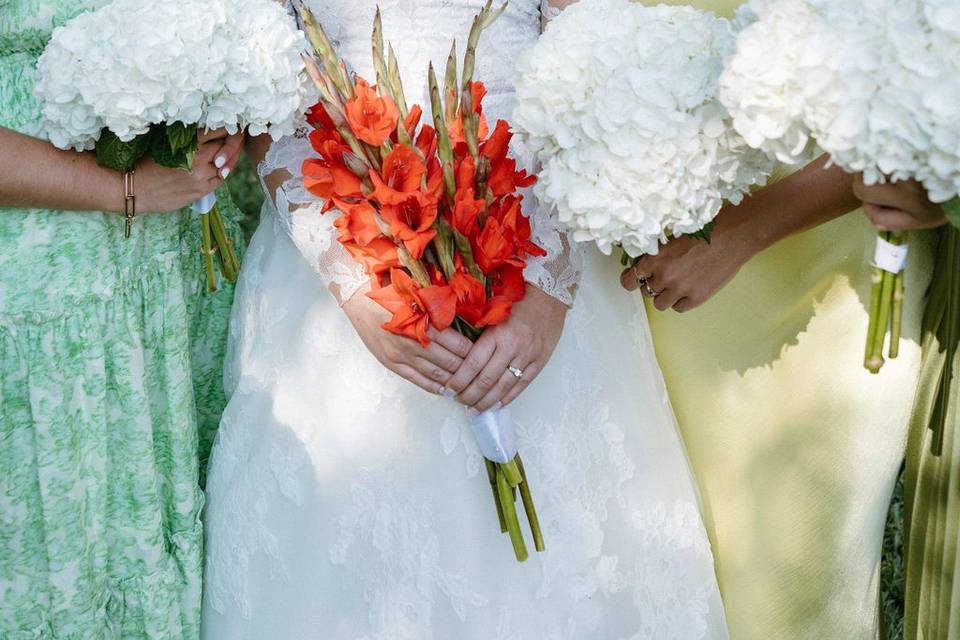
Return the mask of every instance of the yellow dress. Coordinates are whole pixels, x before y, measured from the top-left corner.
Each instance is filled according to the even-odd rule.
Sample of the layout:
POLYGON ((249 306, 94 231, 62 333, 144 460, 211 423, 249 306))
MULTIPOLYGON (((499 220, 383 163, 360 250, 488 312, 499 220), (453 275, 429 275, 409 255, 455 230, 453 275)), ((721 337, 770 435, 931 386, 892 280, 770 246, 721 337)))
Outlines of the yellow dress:
MULTIPOLYGON (((931 237, 922 235, 913 238, 901 354, 874 377, 862 368, 870 284, 869 265, 875 233, 859 211, 788 239, 755 257, 724 290, 699 309, 683 314, 650 310, 654 341, 702 495, 732 640, 872 640, 878 633, 879 567, 886 511, 903 454, 920 361, 919 333, 923 297, 931 273, 931 237)), ((726 0, 684 3, 730 16, 740 2, 726 0)))

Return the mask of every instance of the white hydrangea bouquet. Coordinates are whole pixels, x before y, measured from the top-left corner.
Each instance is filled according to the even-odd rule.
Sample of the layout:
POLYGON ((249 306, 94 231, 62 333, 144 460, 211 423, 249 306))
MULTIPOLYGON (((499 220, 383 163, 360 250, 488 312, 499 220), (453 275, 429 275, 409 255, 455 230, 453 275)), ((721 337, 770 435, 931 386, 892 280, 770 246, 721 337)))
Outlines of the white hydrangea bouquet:
POLYGON ((521 61, 514 123, 543 165, 536 191, 541 202, 552 208, 576 241, 593 241, 607 255, 618 245, 629 258, 656 253, 671 235, 690 234, 708 239, 712 222, 726 200, 737 204, 752 186, 764 183, 774 164, 763 154, 750 148, 733 129, 728 115, 715 96, 724 57, 733 50, 734 34, 729 21, 689 7, 645 6, 625 0, 585 0, 569 7, 554 20, 536 45, 521 61))
MULTIPOLYGON (((946 202, 960 193, 960 7, 955 0, 753 0, 741 9, 740 18, 745 24, 720 80, 720 99, 733 117, 734 126, 750 145, 790 164, 805 163, 821 150, 828 153, 833 163, 852 173, 862 172, 865 184, 914 179, 924 184, 933 202, 946 202)), ((883 350, 888 328, 890 332, 889 358, 897 357, 900 333, 905 267, 908 248, 906 234, 880 232, 874 260, 873 289, 864 367, 876 374, 884 363, 883 350)))
MULTIPOLYGON (((99 164, 126 174, 132 171, 137 161, 147 155, 163 166, 190 170, 198 145, 197 130, 226 128, 231 134, 244 129, 255 135, 268 132, 275 138, 294 132, 295 119, 311 104, 300 56, 305 47, 304 39, 282 7, 271 0, 178 0, 174 2, 145 2, 141 0, 116 0, 95 11, 83 13, 55 31, 38 63, 36 94, 43 104, 44 127, 52 144, 64 149, 95 150, 99 164)), ((239 264, 212 193, 193 206, 202 216, 202 242, 209 290, 216 291, 213 255, 218 254, 222 274, 228 281, 236 280, 239 264)), ((126 237, 134 212, 127 209, 126 237)))

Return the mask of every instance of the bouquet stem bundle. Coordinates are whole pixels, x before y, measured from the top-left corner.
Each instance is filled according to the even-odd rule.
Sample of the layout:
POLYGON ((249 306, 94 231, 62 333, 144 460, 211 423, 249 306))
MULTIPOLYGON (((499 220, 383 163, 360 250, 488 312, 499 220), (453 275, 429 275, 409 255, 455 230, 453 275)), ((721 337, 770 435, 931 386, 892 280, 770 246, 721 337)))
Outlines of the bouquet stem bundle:
MULTIPOLYGON (((903 301, 905 291, 903 270, 894 273, 876 265, 872 269, 872 286, 868 328, 864 362, 865 368, 873 374, 878 374, 884 363, 883 350, 889 330, 888 358, 893 359, 898 358, 902 324, 903 301)), ((908 234, 899 232, 881 231, 878 238, 894 246, 903 246, 907 241, 908 234)))
POLYGON ((201 215, 201 250, 204 260, 208 291, 212 293, 218 290, 214 257, 216 256, 220 272, 227 281, 232 283, 236 282, 239 273, 240 263, 224 223, 220 210, 219 204, 214 204, 213 208, 206 214, 201 215))
MULTIPOLYGON (((320 155, 303 163, 306 188, 326 201, 324 211, 336 207, 341 213, 335 224, 340 231, 339 242, 368 270, 372 283, 371 297, 394 315, 383 329, 429 344, 427 328, 454 329, 475 342, 485 328, 507 320, 512 305, 524 296, 522 273, 525 255, 543 255, 543 250, 530 242, 529 220, 521 213, 522 196, 516 191, 535 182, 508 157, 509 126, 501 120, 491 133, 482 112, 483 85, 473 79, 477 47, 483 32, 505 11, 506 3, 495 10, 489 0, 473 21, 459 74, 455 42, 446 64, 442 89, 432 64, 427 71, 433 126, 418 123, 423 111, 417 104, 408 108, 394 51, 384 47, 381 14, 377 10, 372 33, 373 65, 378 83, 373 88, 362 78, 349 75, 332 42, 307 6, 302 6, 303 25, 317 57, 303 56, 306 68, 320 92, 320 101, 311 111, 311 143, 320 155)), ((528 553, 518 515, 518 493, 538 552, 546 548, 521 456, 508 447, 501 455, 485 454, 488 477, 501 533, 508 533, 517 561, 527 560, 528 553)), ((493 431, 513 429, 508 420, 489 413, 480 415, 493 431)))

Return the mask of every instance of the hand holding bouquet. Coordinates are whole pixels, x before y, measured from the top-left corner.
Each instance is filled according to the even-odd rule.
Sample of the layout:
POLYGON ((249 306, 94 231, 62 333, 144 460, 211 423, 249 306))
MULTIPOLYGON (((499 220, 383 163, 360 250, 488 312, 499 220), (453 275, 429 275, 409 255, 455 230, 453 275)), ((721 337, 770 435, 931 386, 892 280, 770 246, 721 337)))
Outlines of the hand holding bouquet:
MULTIPOLYGON (((307 118, 314 128, 309 140, 319 156, 303 162, 304 187, 325 201, 324 211, 337 210, 338 240, 370 275, 373 289, 368 295, 393 315, 383 328, 428 346, 430 326, 441 332, 451 327, 475 341, 485 328, 504 322, 525 292, 523 273, 526 257, 545 253, 531 241, 531 224, 521 209, 523 197, 518 191, 536 182, 509 157, 510 127, 500 120, 491 128, 483 112, 484 85, 473 78, 475 56, 481 33, 499 17, 490 0, 474 19, 460 74, 455 44, 448 59, 442 89, 432 66, 428 70, 433 125, 421 124, 422 110, 419 105, 407 106, 393 49, 385 52, 379 11, 374 22, 372 42, 376 85, 347 72, 324 31, 306 7, 302 9, 306 30, 318 57, 305 57, 306 68, 320 91, 321 101, 311 109, 307 118)), ((471 422, 487 467, 501 530, 509 534, 518 561, 528 558, 514 502, 519 491, 538 552, 545 546, 527 480, 516 446, 507 410, 483 412, 471 422)))
POLYGON ((689 7, 645 6, 625 0, 582 0, 560 14, 521 62, 515 123, 543 165, 536 193, 542 202, 552 207, 577 241, 594 241, 605 254, 620 245, 628 257, 655 254, 671 235, 690 234, 708 238, 712 222, 725 200, 737 203, 751 187, 764 182, 773 165, 763 154, 750 149, 730 125, 730 118, 715 96, 723 59, 733 48, 734 35, 728 21, 689 7))
MULTIPOLYGON (((810 160, 818 147, 828 153, 833 163, 852 173, 862 173, 865 185, 914 179, 923 184, 933 202, 946 202, 960 192, 960 30, 953 0, 754 0, 743 8, 740 18, 749 25, 739 34, 736 49, 722 75, 720 97, 733 116, 734 125, 749 144, 791 164, 810 160)), ((889 358, 898 356, 907 247, 907 234, 881 230, 874 261, 873 288, 864 366, 874 374, 884 365, 883 347, 889 329, 889 358)))
MULTIPOLYGON (((293 132, 295 117, 305 109, 307 93, 299 57, 304 42, 289 18, 276 3, 263 0, 180 0, 174 3, 147 3, 136 0, 115 0, 98 10, 81 14, 55 31, 39 62, 36 93, 43 102, 44 128, 55 147, 95 151, 100 164, 128 175, 142 157, 150 157, 161 166, 191 170, 198 143, 198 131, 226 128, 231 134, 244 129, 255 135, 267 132, 276 137, 293 132)), ((202 216, 202 244, 210 292, 217 289, 212 255, 218 254, 223 277, 234 282, 239 265, 212 193, 193 205, 202 216)), ((128 238, 134 210, 128 207, 125 234, 128 238)))

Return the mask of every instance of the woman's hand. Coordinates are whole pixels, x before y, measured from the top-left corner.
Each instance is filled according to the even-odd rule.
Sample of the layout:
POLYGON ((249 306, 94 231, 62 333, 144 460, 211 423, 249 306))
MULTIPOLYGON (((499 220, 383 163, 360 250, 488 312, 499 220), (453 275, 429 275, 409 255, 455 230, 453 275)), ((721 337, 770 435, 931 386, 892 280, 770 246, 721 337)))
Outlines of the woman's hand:
POLYGON ((645 256, 635 267, 622 272, 621 283, 628 290, 641 289, 645 295, 654 296, 656 309, 663 310, 671 308, 681 312, 690 310, 706 302, 730 281, 747 261, 765 249, 792 235, 825 223, 857 208, 858 204, 851 187, 852 177, 837 166, 829 166, 828 158, 823 156, 788 177, 778 181, 745 198, 739 205, 728 205, 717 216, 710 243, 687 237, 676 238, 662 247, 658 256, 645 256))
POLYGON ((535 287, 527 285, 524 299, 516 303, 508 320, 502 324, 487 329, 472 347, 454 376, 446 384, 447 388, 457 394, 458 400, 477 412, 508 405, 533 381, 546 365, 562 333, 567 306, 535 287))
POLYGON ((948 222, 943 209, 940 205, 931 202, 924 187, 914 180, 868 186, 864 184, 862 174, 857 174, 854 179, 854 193, 863 203, 864 211, 877 228, 889 231, 901 231, 936 228, 948 222))
POLYGON ((230 136, 223 129, 200 134, 198 151, 194 159, 193 170, 189 173, 182 170, 163 167, 148 157, 137 164, 135 179, 135 192, 138 211, 146 213, 160 213, 176 211, 192 203, 218 188, 239 159, 243 146, 244 136, 240 133, 230 136))
POLYGON ((644 295, 654 298, 654 306, 661 311, 671 308, 679 312, 691 310, 707 301, 727 284, 754 253, 749 248, 749 244, 739 240, 732 231, 718 225, 709 244, 705 241, 684 236, 673 239, 661 247, 658 256, 645 256, 633 267, 624 271, 621 277, 621 285, 629 291, 639 288, 644 295))
POLYGON ((460 368, 472 345, 469 339, 451 329, 441 332, 431 329, 429 333, 431 344, 425 348, 415 341, 386 331, 381 326, 391 318, 389 313, 365 295, 365 290, 361 290, 346 302, 342 307, 363 342, 376 359, 388 369, 430 393, 441 394, 456 371, 460 368))

